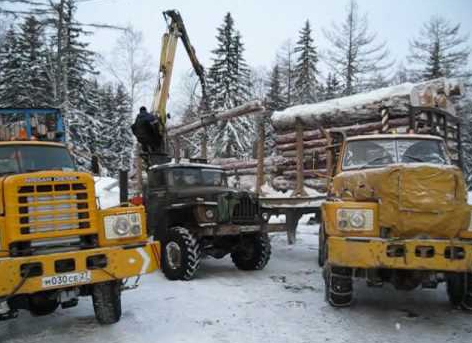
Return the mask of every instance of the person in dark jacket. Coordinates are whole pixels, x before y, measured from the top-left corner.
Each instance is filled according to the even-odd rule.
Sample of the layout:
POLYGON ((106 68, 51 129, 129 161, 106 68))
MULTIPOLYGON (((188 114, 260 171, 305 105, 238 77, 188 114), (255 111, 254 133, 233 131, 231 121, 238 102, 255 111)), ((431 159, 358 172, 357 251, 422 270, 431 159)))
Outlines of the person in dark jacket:
POLYGON ((159 131, 158 123, 158 119, 153 115, 147 111, 146 107, 142 106, 139 113, 136 118, 135 123, 131 126, 133 134, 135 135, 138 141, 142 146, 143 152, 158 152, 161 145, 162 136, 159 131))

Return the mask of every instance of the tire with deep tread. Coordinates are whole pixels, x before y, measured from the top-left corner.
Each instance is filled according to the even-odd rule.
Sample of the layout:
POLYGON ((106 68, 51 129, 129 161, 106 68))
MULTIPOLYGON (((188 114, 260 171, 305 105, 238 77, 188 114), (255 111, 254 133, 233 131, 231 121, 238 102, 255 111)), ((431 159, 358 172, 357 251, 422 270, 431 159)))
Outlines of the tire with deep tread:
POLYGON ((183 280, 187 281, 193 279, 199 267, 201 258, 201 247, 196 237, 188 230, 182 227, 175 227, 170 229, 164 239, 163 250, 162 255, 161 253, 162 270, 167 279, 172 280, 183 280), (179 246, 181 254, 181 265, 177 268, 170 265, 167 259, 167 246, 173 242, 179 246))
POLYGON ((92 298, 95 315, 98 322, 103 325, 108 325, 116 323, 120 320, 122 312, 121 303, 121 279, 116 281, 112 281, 104 282, 93 285, 92 290, 92 298))
POLYGON ((325 232, 323 223, 321 223, 319 228, 318 239, 318 263, 319 267, 323 267, 325 263, 327 255, 327 251, 326 234, 325 232))
POLYGON ((453 307, 460 308, 467 312, 472 311, 472 273, 451 273, 446 276, 447 293, 449 301, 453 307))
POLYGON ((337 267, 333 267, 329 265, 325 265, 324 268, 323 273, 325 284, 325 299, 331 306, 336 307, 348 307, 352 304, 353 294, 353 283, 352 279, 351 270, 347 268, 337 267))
POLYGON ((271 243, 268 234, 264 233, 260 233, 249 236, 251 237, 244 237, 242 245, 233 252, 231 254, 231 258, 233 262, 238 269, 247 271, 252 270, 262 270, 267 264, 270 258, 271 252, 271 243))

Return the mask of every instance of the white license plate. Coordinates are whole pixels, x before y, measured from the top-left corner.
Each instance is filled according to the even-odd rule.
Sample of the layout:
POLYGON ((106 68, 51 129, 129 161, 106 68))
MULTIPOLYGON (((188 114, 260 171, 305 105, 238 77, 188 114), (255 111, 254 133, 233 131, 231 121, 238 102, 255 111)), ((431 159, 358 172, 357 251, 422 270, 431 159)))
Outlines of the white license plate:
POLYGON ((91 271, 86 271, 88 272, 73 273, 61 274, 42 278, 42 288, 58 287, 89 283, 92 279, 91 275, 91 271))

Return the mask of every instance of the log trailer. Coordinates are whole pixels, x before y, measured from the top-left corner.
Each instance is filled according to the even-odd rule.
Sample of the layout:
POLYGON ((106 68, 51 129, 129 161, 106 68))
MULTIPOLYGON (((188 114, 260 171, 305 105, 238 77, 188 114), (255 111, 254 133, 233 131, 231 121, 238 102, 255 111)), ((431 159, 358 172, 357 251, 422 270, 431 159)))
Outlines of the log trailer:
POLYGON ((77 171, 70 154, 65 145, 64 125, 60 111, 56 109, 11 109, 0 109, 0 276, 0 320, 15 318, 21 308, 36 316, 50 314, 59 307, 68 308, 76 306, 80 296, 92 296, 95 315, 100 324, 113 324, 121 318, 121 291, 134 288, 138 284, 126 285, 125 280, 154 271, 159 265, 159 242, 148 243, 144 210, 143 206, 116 207, 101 210, 97 204, 93 175, 77 171))

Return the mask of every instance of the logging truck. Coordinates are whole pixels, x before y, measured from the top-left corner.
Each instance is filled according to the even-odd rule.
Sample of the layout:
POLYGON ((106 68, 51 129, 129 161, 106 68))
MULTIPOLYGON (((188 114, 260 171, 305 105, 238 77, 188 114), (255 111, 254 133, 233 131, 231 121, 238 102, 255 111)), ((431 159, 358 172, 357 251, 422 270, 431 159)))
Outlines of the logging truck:
POLYGON ((94 311, 99 324, 113 324, 121 318, 121 291, 136 287, 137 283, 126 285, 125 280, 154 271, 159 265, 159 242, 148 243, 145 214, 143 206, 115 207, 101 210, 96 199, 93 175, 77 171, 71 156, 65 145, 64 126, 59 109, 0 109, 0 194, 0 320, 15 318, 20 309, 27 310, 34 316, 52 314, 60 305, 63 309, 76 306, 80 296, 92 296, 94 311))
POLYGON ((452 306, 472 311, 472 238, 471 207, 467 202, 467 189, 461 169, 462 161, 460 118, 455 109, 460 107, 456 101, 462 91, 460 84, 453 80, 439 79, 417 84, 406 84, 285 111, 275 114, 275 124, 280 133, 278 139, 285 151, 289 152, 291 135, 297 139, 297 156, 305 160, 304 147, 320 149, 314 157, 315 175, 319 175, 322 168, 326 198, 321 207, 318 262, 323 268, 327 301, 333 306, 348 306, 353 302, 353 278, 364 278, 368 286, 377 287, 389 282, 397 289, 436 288, 439 283, 445 282, 448 296, 452 306), (295 135, 286 131, 294 127, 298 129, 295 135))
POLYGON ((271 247, 267 231, 269 227, 269 213, 264 211, 256 195, 229 187, 224 172, 220 167, 206 163, 206 140, 202 147, 202 158, 197 161, 190 159, 183 161, 180 157, 179 137, 183 134, 237 116, 263 110, 261 103, 257 101, 245 104, 222 113, 202 115, 195 122, 170 128, 166 127, 168 115, 166 110, 177 44, 181 40, 201 84, 202 96, 201 110, 207 109, 206 102, 204 69, 197 59, 180 14, 174 10, 168 10, 163 13, 168 26, 167 32, 163 36, 160 58, 160 79, 155 93, 151 112, 157 119, 153 130, 160 132, 152 137, 137 137, 143 148, 149 140, 155 139, 156 152, 146 148, 147 152, 142 154, 147 170, 147 183, 143 196, 148 219, 148 226, 155 239, 162 243, 161 263, 164 274, 169 280, 190 280, 195 276, 202 256, 211 256, 218 259, 230 254, 235 265, 242 270, 259 270, 264 268, 270 259, 271 247), (173 141, 174 161, 168 156, 167 149, 173 141))

